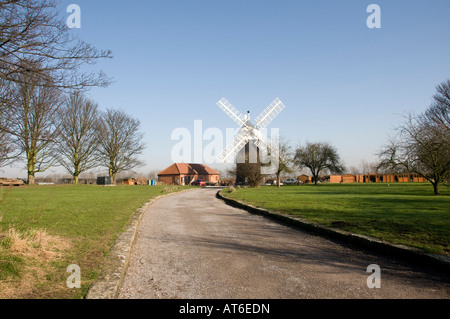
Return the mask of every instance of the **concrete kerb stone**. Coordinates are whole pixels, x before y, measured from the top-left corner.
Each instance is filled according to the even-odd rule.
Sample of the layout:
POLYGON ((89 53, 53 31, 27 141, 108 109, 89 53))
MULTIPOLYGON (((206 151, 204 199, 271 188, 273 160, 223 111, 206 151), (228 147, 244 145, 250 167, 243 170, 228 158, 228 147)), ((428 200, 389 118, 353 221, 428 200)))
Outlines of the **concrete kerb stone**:
POLYGON ((223 196, 219 190, 215 196, 229 205, 235 207, 243 209, 251 213, 257 214, 307 231, 316 234, 332 239, 335 239, 359 247, 395 257, 399 257, 424 266, 433 267, 446 272, 450 272, 450 258, 446 256, 426 253, 419 249, 403 245, 393 244, 371 237, 352 233, 339 229, 326 227, 300 218, 277 212, 253 206, 234 199, 223 196))
POLYGON ((137 229, 144 213, 158 200, 165 197, 170 196, 184 192, 195 190, 196 188, 190 189, 158 196, 150 200, 146 203, 134 213, 127 225, 125 231, 118 236, 106 259, 105 263, 102 266, 102 272, 99 279, 90 286, 84 299, 113 299, 117 298, 120 289, 128 266, 130 253, 136 239, 137 229))

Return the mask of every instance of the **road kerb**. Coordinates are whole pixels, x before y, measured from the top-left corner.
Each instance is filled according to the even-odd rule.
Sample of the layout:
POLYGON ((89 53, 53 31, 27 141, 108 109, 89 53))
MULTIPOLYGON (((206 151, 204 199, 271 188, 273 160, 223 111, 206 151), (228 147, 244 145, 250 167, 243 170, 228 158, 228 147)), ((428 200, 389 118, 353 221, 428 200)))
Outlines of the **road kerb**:
POLYGON ((158 200, 165 197, 174 195, 189 191, 197 190, 195 188, 191 189, 180 191, 158 196, 150 200, 135 212, 128 223, 125 231, 118 236, 106 259, 104 264, 102 266, 103 270, 98 280, 91 285, 84 299, 116 299, 122 284, 127 268, 131 250, 134 245, 136 238, 137 229, 144 213, 158 200))
POLYGON ((368 236, 352 233, 338 229, 327 227, 299 218, 278 212, 272 211, 247 204, 240 201, 223 196, 219 190, 215 196, 229 205, 275 220, 328 238, 334 239, 366 249, 379 252, 388 255, 401 258, 425 266, 435 267, 442 271, 450 272, 450 258, 446 256, 426 253, 416 248, 403 245, 393 244, 368 236))

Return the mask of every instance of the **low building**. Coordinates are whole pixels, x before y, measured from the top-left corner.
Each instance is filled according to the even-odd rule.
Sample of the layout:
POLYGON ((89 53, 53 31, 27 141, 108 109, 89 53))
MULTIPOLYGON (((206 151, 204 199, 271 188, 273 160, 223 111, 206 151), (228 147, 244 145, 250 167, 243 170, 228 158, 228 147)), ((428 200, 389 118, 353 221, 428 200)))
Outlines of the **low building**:
POLYGON ((409 174, 399 174, 398 177, 398 182, 411 182, 411 175, 409 174))
POLYGON ((348 174, 343 176, 342 177, 342 183, 352 183, 356 182, 356 177, 353 175, 348 174))
POLYGON ((109 176, 101 176, 97 177, 97 185, 111 185, 111 177, 109 176))
POLYGON ((413 182, 425 182, 428 180, 424 179, 426 178, 417 174, 413 174, 412 176, 413 180, 413 182))
POLYGON ((15 186, 21 186, 25 185, 24 181, 20 180, 21 179, 9 178, 0 178, 0 186, 4 186, 8 187, 15 186))
POLYGON ((426 182, 426 179, 418 174, 402 173, 404 174, 376 174, 354 175, 330 175, 330 183, 355 183, 353 182, 360 183, 393 183, 398 182, 402 183, 415 182, 426 182))
POLYGON ((137 185, 137 183, 135 179, 133 178, 126 178, 124 179, 120 182, 124 185, 137 185))
POLYGON ((175 163, 159 173, 158 174, 158 179, 160 183, 171 185, 188 185, 192 182, 198 179, 203 180, 210 184, 214 184, 219 183, 220 173, 211 168, 206 165, 202 164, 182 163, 175 163))
POLYGON ((330 183, 341 183, 342 181, 342 176, 340 175, 330 175, 330 183))
POLYGON ((304 174, 303 174, 299 176, 298 175, 297 180, 304 184, 311 183, 312 183, 312 177, 304 174))

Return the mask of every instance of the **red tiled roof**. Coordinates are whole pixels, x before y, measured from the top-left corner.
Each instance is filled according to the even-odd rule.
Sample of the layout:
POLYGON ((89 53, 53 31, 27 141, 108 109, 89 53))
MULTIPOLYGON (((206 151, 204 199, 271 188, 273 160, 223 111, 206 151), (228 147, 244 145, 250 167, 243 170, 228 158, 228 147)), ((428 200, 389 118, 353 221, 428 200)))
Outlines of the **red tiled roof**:
POLYGON ((220 173, 209 167, 203 164, 187 164, 200 175, 219 175, 220 173))
POLYGON ((211 168, 203 164, 197 164, 179 163, 176 163, 157 174, 160 175, 177 175, 181 174, 188 175, 219 175, 219 172, 218 172, 211 168))
POLYGON ((176 166, 180 174, 197 174, 197 172, 189 165, 191 164, 183 163, 175 163, 174 165, 176 166))

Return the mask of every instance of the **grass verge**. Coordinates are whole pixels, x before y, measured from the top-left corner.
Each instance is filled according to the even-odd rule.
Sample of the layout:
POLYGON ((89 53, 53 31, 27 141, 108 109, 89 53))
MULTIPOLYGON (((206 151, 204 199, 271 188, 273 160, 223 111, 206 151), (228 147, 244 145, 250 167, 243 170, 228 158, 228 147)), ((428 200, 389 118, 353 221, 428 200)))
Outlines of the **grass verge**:
POLYGON ((69 185, 65 186, 30 186, 18 188, 0 188, 0 298, 83 298, 89 287, 97 278, 103 262, 118 235, 124 230, 127 223, 135 211, 149 200, 157 196, 185 189, 188 187, 142 186, 126 186, 104 187, 93 185, 69 185), (66 270, 70 264, 80 265, 82 289, 68 289, 65 282, 70 275, 66 270))

